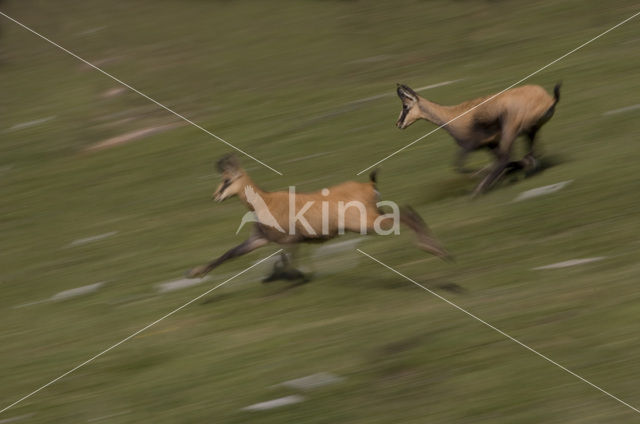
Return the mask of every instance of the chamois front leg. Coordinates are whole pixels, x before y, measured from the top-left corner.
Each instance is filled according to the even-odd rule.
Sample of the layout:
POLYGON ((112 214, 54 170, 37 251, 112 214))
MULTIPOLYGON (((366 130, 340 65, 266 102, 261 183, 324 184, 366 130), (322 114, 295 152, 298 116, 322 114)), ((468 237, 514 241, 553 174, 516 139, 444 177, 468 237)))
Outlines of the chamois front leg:
POLYGON ((501 178, 503 174, 507 169, 509 165, 509 156, 504 154, 500 154, 493 167, 491 171, 476 187, 473 192, 473 197, 486 192, 501 178))
POLYGON ((455 171, 461 174, 470 174, 474 178, 486 172, 491 166, 491 163, 479 169, 469 168, 465 166, 466 161, 470 153, 474 151, 474 149, 466 148, 462 148, 457 154, 454 161, 454 165, 455 171))
POLYGON ((465 165, 468 155, 472 151, 466 148, 461 148, 458 152, 455 158, 454 163, 454 167, 457 173, 466 174, 476 172, 472 169, 466 168, 465 165))
POLYGON ((459 150, 454 161, 454 165, 455 171, 461 174, 470 174, 474 177, 482 173, 487 170, 488 166, 485 166, 479 169, 475 169, 466 167, 465 164, 470 153, 477 150, 469 147, 464 147, 459 150))
POLYGON ((537 132, 539 128, 535 127, 525 133, 527 138, 528 146, 529 150, 523 158, 519 160, 509 162, 506 170, 507 174, 522 170, 527 174, 534 172, 538 167, 538 160, 535 153, 534 147, 535 139, 537 132))
POLYGON ((237 246, 229 250, 219 257, 207 264, 199 266, 188 271, 187 276, 189 278, 194 278, 203 277, 212 270, 227 260, 246 254, 269 243, 267 239, 257 234, 253 234, 249 239, 237 246))
POLYGON ((496 160, 491 171, 474 189, 473 196, 474 197, 487 191, 501 178, 509 166, 512 146, 518 132, 516 128, 508 128, 503 128, 499 147, 493 150, 496 156, 496 160))

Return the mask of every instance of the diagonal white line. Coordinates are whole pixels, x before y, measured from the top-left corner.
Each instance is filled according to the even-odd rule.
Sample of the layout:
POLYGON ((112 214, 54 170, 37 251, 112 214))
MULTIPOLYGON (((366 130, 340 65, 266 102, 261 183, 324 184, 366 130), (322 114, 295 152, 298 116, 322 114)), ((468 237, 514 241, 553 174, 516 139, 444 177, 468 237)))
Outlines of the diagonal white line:
POLYGON ((200 130, 255 161, 279 175, 283 175, 282 173, 263 162, 239 148, 235 146, 213 133, 192 121, 181 114, 166 106, 107 72, 58 44, 29 27, 4 13, 0 12, 1 15, 56 47, 103 74, 167 111, 200 130))
POLYGON ((584 43, 542 67, 528 75, 499 92, 495 94, 473 107, 469 109, 445 123, 441 125, 410 143, 383 158, 372 165, 360 171, 355 175, 359 175, 376 166, 382 162, 401 152, 447 125, 477 108, 517 85, 521 83, 561 60, 580 49, 591 43, 606 34, 624 24, 639 15, 640 15, 640 11, 584 43))
POLYGON ((398 275, 433 295, 457 309, 478 321, 516 343, 533 353, 551 363, 603 393, 631 409, 640 414, 640 410, 634 407, 596 385, 537 351, 506 333, 466 310, 412 279, 363 251, 359 249, 356 249, 357 251, 383 266, 398 275))
POLYGON ((92 357, 56 378, 47 383, 30 393, 24 396, 1 410, 0 409, 0 414, 11 408, 17 404, 30 397, 80 368, 136 336, 151 327, 184 308, 232 280, 265 261, 282 251, 280 248, 279 250, 271 254, 212 288, 153 322, 122 340, 92 357))

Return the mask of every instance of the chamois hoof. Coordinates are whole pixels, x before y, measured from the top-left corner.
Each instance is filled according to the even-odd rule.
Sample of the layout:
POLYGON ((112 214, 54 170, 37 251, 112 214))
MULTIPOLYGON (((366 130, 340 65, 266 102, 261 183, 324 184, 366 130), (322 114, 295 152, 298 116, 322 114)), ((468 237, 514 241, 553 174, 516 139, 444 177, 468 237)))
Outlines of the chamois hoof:
POLYGON ((536 158, 531 156, 528 163, 526 168, 525 169, 525 177, 528 177, 527 178, 536 174, 543 169, 542 168, 540 161, 536 158))
POLYGON ((471 200, 475 200, 483 194, 484 194, 484 189, 481 187, 476 187, 471 194, 470 198, 471 200))
POLYGON ((279 270, 274 272, 268 276, 262 279, 262 283, 267 283, 279 280, 290 281, 295 281, 299 283, 305 283, 311 280, 309 276, 297 269, 289 269, 287 270, 279 270))
POLYGON ((296 269, 292 270, 291 274, 288 279, 291 281, 296 281, 298 285, 299 284, 302 284, 307 283, 311 281, 311 276, 300 271, 296 269))
POLYGON ((492 165, 487 165, 479 169, 473 170, 473 172, 470 177, 474 179, 480 177, 485 176, 490 172, 491 166, 492 165))
POLYGON ((281 278, 275 273, 273 273, 270 275, 265 277, 260 281, 263 283, 267 283, 275 281, 281 278))

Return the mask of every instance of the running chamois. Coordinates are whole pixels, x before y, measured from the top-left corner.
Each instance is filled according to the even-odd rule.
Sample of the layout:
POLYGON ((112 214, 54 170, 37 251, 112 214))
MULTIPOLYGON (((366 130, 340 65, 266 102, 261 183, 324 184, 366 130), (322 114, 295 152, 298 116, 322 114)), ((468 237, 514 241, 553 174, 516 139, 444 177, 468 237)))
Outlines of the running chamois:
MULTIPOLYGON (((228 155, 219 160, 217 167, 223 178, 212 197, 219 202, 237 196, 246 207, 255 214, 253 231, 248 239, 210 262, 188 271, 187 276, 191 278, 202 277, 227 260, 246 254, 271 242, 290 250, 302 242, 323 242, 346 232, 358 232, 362 234, 382 233, 387 234, 396 231, 398 223, 394 214, 385 214, 380 210, 379 194, 376 188, 376 171, 371 173, 369 182, 345 182, 313 193, 292 193, 288 191, 267 192, 261 189, 241 167, 235 155, 228 155)), ((399 221, 415 233, 418 247, 447 261, 451 257, 430 232, 426 224, 412 208, 397 208, 399 221)), ((307 281, 307 277, 292 266, 284 250, 279 261, 275 264, 273 273, 263 281, 282 279, 307 281)))
POLYGON ((482 149, 489 149, 495 157, 495 161, 490 171, 472 192, 474 196, 487 191, 500 179, 505 172, 521 169, 533 169, 538 166, 534 151, 535 140, 538 131, 553 115, 560 96, 560 83, 554 87, 554 97, 550 96, 545 89, 537 85, 529 85, 512 88, 497 95, 478 98, 452 106, 439 105, 420 96, 406 85, 397 84, 397 93, 402 103, 402 110, 396 124, 399 129, 405 129, 418 119, 424 119, 444 128, 455 140, 461 149, 455 161, 456 169, 460 172, 472 172, 464 167, 465 160, 470 152, 482 149), (528 142, 528 152, 523 159, 511 162, 511 154, 514 141, 519 135, 526 135, 528 142))

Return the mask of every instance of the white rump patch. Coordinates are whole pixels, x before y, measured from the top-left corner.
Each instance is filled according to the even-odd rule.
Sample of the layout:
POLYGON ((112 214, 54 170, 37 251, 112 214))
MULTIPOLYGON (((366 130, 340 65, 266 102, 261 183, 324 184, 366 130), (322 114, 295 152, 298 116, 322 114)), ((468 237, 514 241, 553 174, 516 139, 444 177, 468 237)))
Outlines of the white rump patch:
POLYGON ((532 270, 537 270, 554 269, 570 267, 584 264, 599 261, 604 259, 607 257, 593 257, 591 258, 575 259, 556 263, 548 265, 532 268, 532 270))
POLYGON ((308 390, 323 386, 340 382, 344 380, 343 378, 327 372, 322 372, 295 379, 286 381, 275 386, 276 387, 286 387, 301 390, 308 390))
POLYGON ((569 184, 574 180, 569 180, 558 183, 550 185, 540 187, 522 192, 513 201, 516 202, 553 193, 560 190, 569 184))
POLYGON ((242 408, 242 410, 251 411, 267 410, 279 407, 302 402, 305 398, 301 396, 297 395, 292 395, 280 398, 279 398, 264 402, 258 403, 242 408))

